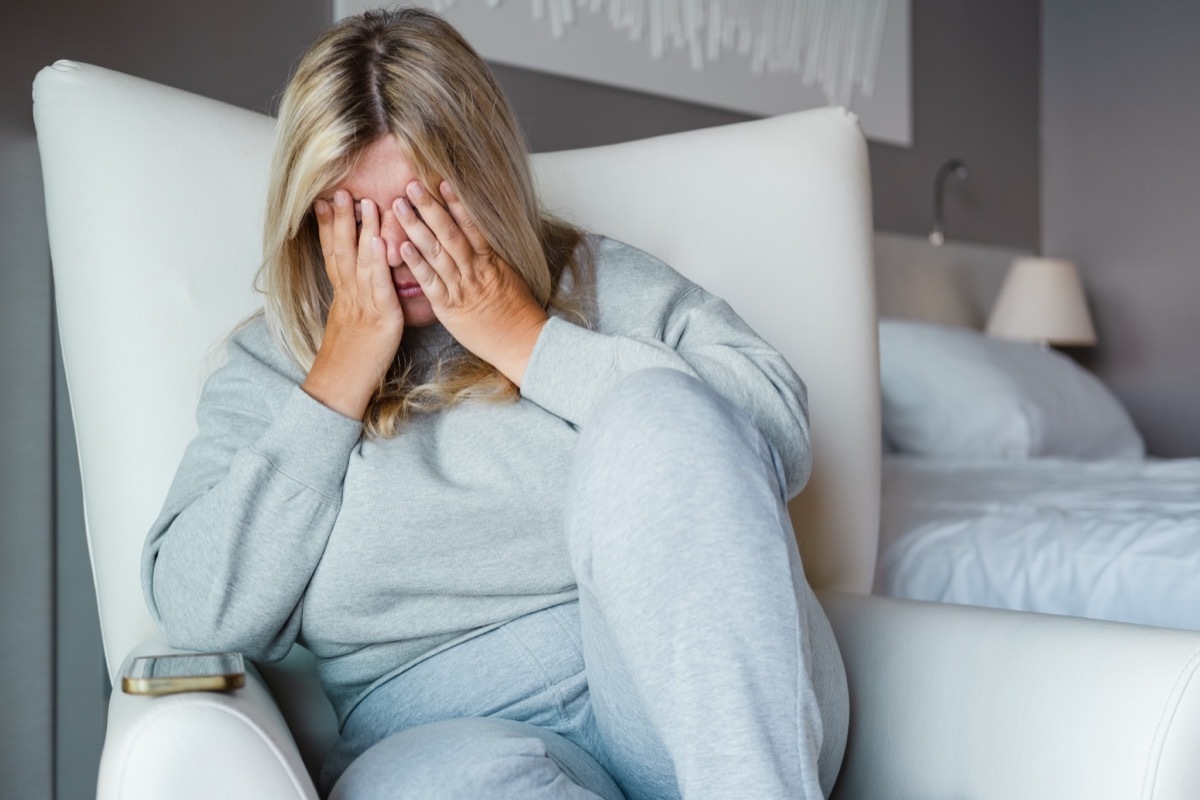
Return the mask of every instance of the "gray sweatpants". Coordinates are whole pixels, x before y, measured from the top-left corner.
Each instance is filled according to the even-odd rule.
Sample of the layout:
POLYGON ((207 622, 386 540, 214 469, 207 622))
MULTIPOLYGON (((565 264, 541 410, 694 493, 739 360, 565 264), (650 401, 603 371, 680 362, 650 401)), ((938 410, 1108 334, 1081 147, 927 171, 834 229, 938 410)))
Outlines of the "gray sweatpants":
POLYGON ((570 483, 568 532, 580 600, 529 615, 428 658, 377 689, 351 713, 322 781, 339 800, 387 798, 548 800, 566 798, 813 800, 830 792, 847 740, 848 702, 843 666, 829 623, 804 578, 782 492, 782 469, 772 448, 745 414, 681 371, 657 369, 635 373, 608 394, 581 435, 570 483))

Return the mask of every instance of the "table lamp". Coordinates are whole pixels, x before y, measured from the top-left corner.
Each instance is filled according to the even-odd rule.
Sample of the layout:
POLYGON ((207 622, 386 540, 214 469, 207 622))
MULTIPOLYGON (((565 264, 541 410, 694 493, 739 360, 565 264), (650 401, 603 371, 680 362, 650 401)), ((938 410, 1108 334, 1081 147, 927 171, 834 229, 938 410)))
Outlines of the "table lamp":
POLYGON ((1087 346, 1096 344, 1096 335, 1086 302, 1078 270, 1074 263, 1063 259, 1040 257, 1023 257, 1014 260, 1006 276, 987 322, 986 331, 988 335, 1001 338, 1036 342, 1044 346, 1054 345, 1087 346))

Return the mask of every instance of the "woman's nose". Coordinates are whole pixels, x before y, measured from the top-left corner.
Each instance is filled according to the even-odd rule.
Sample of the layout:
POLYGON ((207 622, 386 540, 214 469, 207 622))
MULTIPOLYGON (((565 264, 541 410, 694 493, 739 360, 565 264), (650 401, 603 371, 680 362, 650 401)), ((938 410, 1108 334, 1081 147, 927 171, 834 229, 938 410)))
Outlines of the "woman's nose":
POLYGON ((403 262, 399 247, 409 238, 391 209, 383 209, 380 228, 380 235, 384 242, 387 262, 391 267, 399 267, 403 262))

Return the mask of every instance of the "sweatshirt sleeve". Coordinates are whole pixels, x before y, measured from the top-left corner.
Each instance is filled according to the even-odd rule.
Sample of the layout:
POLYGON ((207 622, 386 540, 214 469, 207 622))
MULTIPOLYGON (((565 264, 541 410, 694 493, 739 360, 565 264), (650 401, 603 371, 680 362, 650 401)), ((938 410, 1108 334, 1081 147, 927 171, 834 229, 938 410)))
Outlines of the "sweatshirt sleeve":
POLYGON ((783 357, 760 337, 724 301, 683 278, 657 259, 620 243, 605 243, 597 256, 595 300, 598 318, 594 329, 586 329, 555 316, 545 326, 535 346, 522 385, 522 395, 577 427, 585 426, 596 403, 607 389, 634 371, 655 367, 673 368, 697 378, 749 414, 779 454, 784 464, 789 498, 801 490, 811 470, 805 385, 783 357))
POLYGON ((173 646, 201 650, 239 651, 256 660, 277 660, 287 654, 299 631, 301 598, 322 554, 340 508, 342 487, 350 455, 360 438, 361 424, 322 405, 302 390, 261 323, 230 340, 228 362, 207 380, 197 409, 198 435, 188 446, 161 513, 150 530, 143 549, 141 582, 150 613, 173 646))

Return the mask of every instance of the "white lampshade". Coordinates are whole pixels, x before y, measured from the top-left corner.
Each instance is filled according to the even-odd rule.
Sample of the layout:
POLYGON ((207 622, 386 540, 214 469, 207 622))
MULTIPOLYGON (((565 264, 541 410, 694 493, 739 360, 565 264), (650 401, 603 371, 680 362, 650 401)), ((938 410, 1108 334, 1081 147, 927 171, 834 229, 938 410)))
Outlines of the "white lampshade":
POLYGON ((1007 274, 989 318, 986 329, 987 334, 995 337, 1061 345, 1094 345, 1096 341, 1095 331, 1088 311, 1081 281, 1075 264, 1069 260, 1038 257, 1025 257, 1014 260, 1007 274))

